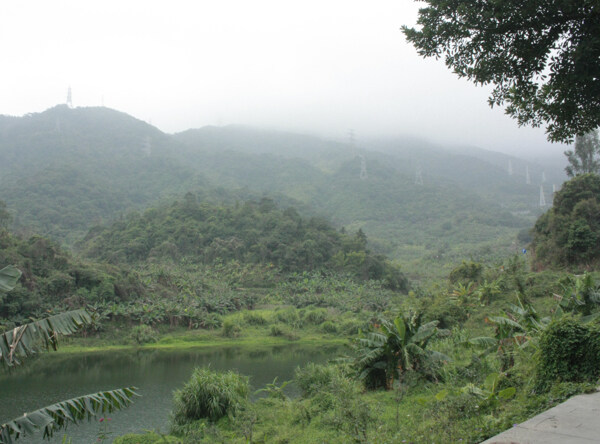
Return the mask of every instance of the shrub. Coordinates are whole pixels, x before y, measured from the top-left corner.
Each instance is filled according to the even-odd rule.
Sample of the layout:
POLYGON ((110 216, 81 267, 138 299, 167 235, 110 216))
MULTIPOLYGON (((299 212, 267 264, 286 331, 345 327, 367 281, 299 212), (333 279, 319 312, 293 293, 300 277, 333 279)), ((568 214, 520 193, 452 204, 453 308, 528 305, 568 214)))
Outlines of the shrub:
MULTIPOLYGON (((308 399, 308 405, 307 412, 309 417, 315 417, 320 416, 323 423, 346 435, 354 442, 368 442, 368 430, 373 418, 367 402, 362 398, 360 384, 346 375, 341 367, 330 365, 316 365, 311 363, 304 367, 296 369, 295 381, 301 389, 304 397, 308 399)), ((346 439, 339 439, 343 442, 350 442, 346 439)))
POLYGON ((337 333, 338 330, 336 324, 331 321, 327 321, 323 323, 322 322, 321 328, 323 332, 328 333, 337 333))
POLYGON ((340 371, 338 368, 332 365, 323 365, 310 363, 303 367, 298 367, 295 371, 295 380, 299 388, 301 389, 303 397, 309 397, 314 395, 329 385, 340 371))
POLYGON ((276 325, 272 325, 270 331, 270 335, 275 337, 284 336, 287 332, 283 325, 277 324, 276 325))
POLYGON ((250 312, 245 312, 243 315, 244 322, 249 325, 265 325, 267 322, 266 318, 261 314, 259 313, 252 312, 248 311, 250 312))
POLYGON ((280 324, 275 324, 277 325, 272 325, 270 331, 270 335, 276 337, 284 337, 292 341, 299 339, 299 336, 292 331, 288 330, 285 326, 280 324))
POLYGON ((241 332, 241 328, 238 324, 231 320, 227 320, 223 323, 223 327, 222 332, 223 336, 231 338, 235 337, 239 337, 239 336, 241 332))
POLYGON ((172 426, 182 426, 196 420, 207 419, 214 422, 227 415, 234 416, 241 409, 249 394, 249 385, 248 378, 232 371, 224 373, 214 371, 209 368, 195 368, 191 378, 182 388, 174 393, 174 405, 172 415, 172 426))
POLYGON ((158 335, 156 331, 151 327, 143 324, 133 327, 130 333, 130 337, 133 342, 139 345, 142 345, 148 343, 155 343, 158 339, 158 335))
POLYGON ((483 265, 472 261, 463 261, 460 265, 456 267, 451 271, 449 275, 449 279, 450 283, 455 284, 459 283, 466 284, 469 282, 480 282, 482 278, 483 269, 483 265))
POLYGON ((293 327, 296 328, 302 327, 302 322, 299 314, 297 309, 293 308, 286 309, 276 312, 276 319, 280 322, 293 327))
POLYGON ((553 321, 543 333, 540 338, 540 355, 536 368, 536 385, 538 390, 545 390, 555 382, 595 382, 600 375, 600 336, 598 328, 583 324, 568 315, 557 321, 553 321))
POLYGON ((365 329, 365 330, 369 328, 369 323, 366 323, 357 319, 350 319, 343 322, 339 330, 345 335, 350 336, 357 335, 361 329, 365 329))
POLYGON ((321 307, 317 309, 311 310, 306 313, 303 320, 310 324, 319 325, 326 321, 327 317, 327 311, 321 307))

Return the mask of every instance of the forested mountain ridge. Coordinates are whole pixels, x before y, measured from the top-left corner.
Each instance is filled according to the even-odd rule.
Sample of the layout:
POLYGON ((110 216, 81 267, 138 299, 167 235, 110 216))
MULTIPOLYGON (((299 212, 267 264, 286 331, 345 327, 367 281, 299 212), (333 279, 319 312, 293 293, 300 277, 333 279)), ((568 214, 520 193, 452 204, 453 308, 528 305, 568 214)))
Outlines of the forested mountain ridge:
POLYGON ((149 262, 177 262, 184 260, 188 263, 209 265, 222 262, 237 261, 241 263, 271 265, 285 273, 311 271, 325 268, 342 273, 349 273, 357 278, 365 280, 373 279, 383 281, 388 288, 406 290, 407 282, 398 269, 382 256, 372 254, 367 248, 367 238, 362 231, 352 234, 339 233, 325 220, 318 218, 303 219, 294 208, 281 209, 270 199, 262 199, 258 202, 250 201, 232 206, 218 206, 198 202, 195 195, 188 192, 183 200, 149 209, 140 214, 131 214, 126 220, 115 222, 111 226, 94 228, 79 245, 83 254, 91 258, 118 264, 140 265, 149 262))
POLYGON ((210 127, 169 135, 131 116, 106 108, 74 108, 58 106, 41 113, 19 117, 0 116, 0 157, 5 161, 0 163, 0 193, 9 206, 16 228, 27 228, 70 244, 82 238, 90 227, 120 218, 132 210, 140 210, 163 200, 180 198, 189 190, 201 199, 217 203, 260 198, 264 195, 275 197, 277 202, 297 207, 303 215, 319 213, 351 231, 363 228, 375 249, 398 259, 412 260, 425 257, 442 262, 455 257, 510 248, 517 231, 533 224, 533 213, 526 220, 510 215, 511 211, 534 211, 539 194, 538 185, 529 185, 526 190, 513 186, 505 171, 478 158, 454 154, 441 149, 417 151, 405 144, 402 152, 382 153, 308 136, 238 127, 210 127), (429 161, 421 163, 423 185, 415 184, 415 167, 420 159, 429 161), (360 178, 363 160, 367 175, 360 178))

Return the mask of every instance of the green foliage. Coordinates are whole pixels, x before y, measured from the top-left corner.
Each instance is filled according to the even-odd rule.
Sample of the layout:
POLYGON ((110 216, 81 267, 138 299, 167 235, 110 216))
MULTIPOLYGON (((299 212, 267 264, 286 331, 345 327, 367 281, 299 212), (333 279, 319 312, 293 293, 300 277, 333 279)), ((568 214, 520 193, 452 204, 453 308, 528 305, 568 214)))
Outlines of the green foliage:
POLYGON ((130 336, 131 340, 137 345, 141 345, 149 343, 154 343, 158 341, 158 335, 156 331, 151 327, 143 324, 135 326, 131 329, 130 336))
POLYGON ((556 382, 596 382, 600 374, 600 332, 597 327, 582 323, 571 317, 565 316, 560 319, 551 322, 546 330, 542 333, 539 343, 540 352, 536 370, 537 389, 542 390, 546 389, 556 382))
POLYGON ((246 311, 243 315, 244 322, 249 325, 254 325, 254 326, 267 324, 267 320, 262 314, 253 312, 251 311, 246 311))
POLYGON ((100 392, 79 397, 60 402, 23 415, 0 426, 0 441, 4 444, 12 444, 13 441, 40 429, 44 430, 44 438, 52 437, 53 433, 58 430, 64 429, 70 424, 77 424, 98 414, 116 411, 128 406, 136 394, 134 387, 100 392))
POLYGON ((599 12, 594 3, 574 1, 556 3, 538 0, 525 3, 486 1, 471 4, 458 0, 445 1, 427 0, 427 6, 419 10, 418 29, 402 27, 407 39, 416 47, 419 54, 425 57, 445 57, 446 64, 458 75, 479 84, 495 84, 489 100, 490 106, 507 104, 505 112, 522 124, 545 125, 551 141, 568 142, 573 136, 597 129, 600 124, 600 103, 591 97, 599 97, 600 88, 597 81, 597 61, 600 55, 596 39, 600 32, 599 12))
POLYGON ((584 174, 575 177, 564 184, 563 188, 557 192, 554 198, 554 206, 538 219, 535 225, 533 245, 537 261, 544 265, 593 266, 600 258, 600 176, 593 174, 584 174))
POLYGON ((222 332, 223 336, 230 338, 239 337, 241 333, 242 329, 238 323, 236 321, 228 319, 223 323, 222 332))
POLYGON ((5 292, 12 290, 16 286, 17 282, 20 277, 22 273, 14 265, 9 265, 0 270, 0 291, 5 292))
POLYGON ((564 151, 570 164, 565 169, 568 176, 573 177, 577 175, 591 173, 600 173, 600 142, 598 138, 598 131, 597 129, 583 135, 576 137, 574 150, 564 151))
POLYGON ((224 373, 214 371, 209 368, 196 368, 188 382, 180 389, 174 392, 174 404, 172 416, 172 429, 176 430, 180 427, 197 420, 204 419, 215 421, 227 415, 234 416, 242 407, 249 393, 249 387, 248 378, 231 371, 224 373))
POLYGON ((585 320, 590 320, 598 315, 596 314, 592 315, 600 305, 600 287, 590 273, 585 273, 583 276, 575 278, 568 276, 562 280, 562 295, 555 295, 560 297, 558 311, 574 313, 583 315, 585 320))
POLYGON ((303 398, 311 397, 323 391, 339 374, 339 369, 331 365, 324 365, 312 363, 309 363, 303 367, 298 367, 295 371, 294 380, 301 390, 303 398))
POLYGON ((90 315, 85 310, 81 309, 63 313, 22 325, 1 334, 0 337, 0 360, 4 366, 20 365, 19 359, 30 356, 41 349, 57 349, 59 335, 69 335, 90 321, 90 315))
POLYGON ((111 227, 91 232, 81 246, 87 256, 116 263, 137 264, 148 260, 168 262, 173 260, 173 255, 191 262, 209 264, 233 261, 250 264, 271 264, 284 272, 294 271, 299 272, 331 267, 342 272, 348 272, 357 278, 383 280, 391 289, 406 290, 407 282, 399 270, 383 257, 374 255, 366 249, 366 242, 350 242, 350 236, 337 233, 330 224, 321 219, 302 219, 295 209, 279 210, 272 200, 264 199, 258 202, 247 202, 237 207, 220 207, 188 199, 148 210, 142 214, 134 214, 123 221, 114 223, 111 227), (355 258, 349 261, 348 254, 355 258))
POLYGON ((172 436, 162 435, 152 432, 150 432, 143 435, 135 434, 128 434, 115 438, 112 444, 167 444, 171 443, 176 444, 180 444, 182 440, 172 436))
POLYGON ((363 380, 367 388, 374 389, 383 387, 389 390, 393 387, 394 380, 401 380, 405 372, 411 371, 420 372, 429 376, 433 376, 435 364, 444 361, 449 361, 448 357, 440 353, 426 349, 428 342, 438 334, 437 320, 422 324, 422 314, 411 313, 407 315, 397 317, 392 321, 383 318, 379 319, 375 325, 375 330, 360 336, 355 340, 355 347, 357 356, 354 363, 359 375, 359 379, 363 380))
POLYGON ((0 294, 0 320, 7 319, 18 323, 25 322, 28 318, 45 316, 50 312, 62 311, 82 307, 87 304, 123 301, 128 301, 144 295, 146 290, 141 283, 138 274, 127 269, 101 264, 87 263, 73 257, 50 240, 37 236, 22 238, 11 235, 5 230, 0 229, 0 263, 11 263, 24 273, 15 288, 5 294, 0 294))
POLYGON ((463 261, 462 263, 451 271, 448 278, 451 284, 462 284, 467 285, 472 282, 479 283, 482 277, 483 269, 483 265, 472 261, 463 261))

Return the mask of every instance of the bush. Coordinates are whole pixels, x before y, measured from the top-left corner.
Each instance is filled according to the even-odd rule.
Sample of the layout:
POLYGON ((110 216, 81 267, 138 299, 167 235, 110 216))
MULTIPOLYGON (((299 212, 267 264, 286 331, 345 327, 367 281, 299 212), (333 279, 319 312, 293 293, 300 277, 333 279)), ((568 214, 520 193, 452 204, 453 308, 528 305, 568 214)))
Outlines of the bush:
POLYGON ((482 278, 483 268, 482 264, 471 261, 463 261, 461 265, 458 266, 451 271, 449 275, 449 279, 450 283, 455 284, 459 283, 466 284, 470 282, 474 282, 479 283, 482 278))
POLYGON ((142 345, 148 343, 154 343, 158 341, 158 335, 156 331, 151 327, 143 324, 133 327, 130 333, 130 338, 135 344, 142 345))
POLYGON ((241 328, 238 324, 231 320, 227 320, 223 323, 223 327, 222 332, 223 336, 231 338, 235 337, 239 337, 241 333, 241 328))
POLYGON ((351 319, 344 321, 341 325, 340 329, 339 329, 342 334, 349 336, 353 336, 358 334, 361 329, 367 330, 369 327, 369 323, 366 323, 357 319, 351 319))
POLYGON ((172 428, 177 430, 177 426, 182 426, 201 419, 207 419, 214 422, 227 415, 234 416, 242 408, 249 394, 249 385, 248 378, 232 371, 224 373, 214 371, 209 368, 195 368, 191 378, 182 388, 174 393, 174 404, 172 416, 172 428))
POLYGON ((299 339, 299 336, 293 332, 287 329, 284 325, 278 324, 274 325, 272 325, 270 331, 270 335, 274 337, 284 337, 292 341, 299 339))
POLYGON ((321 324, 327 320, 327 311, 321 307, 317 309, 311 310, 306 313, 304 317, 304 321, 311 324, 317 325, 321 324))
POLYGON ((326 333, 331 333, 329 334, 337 333, 338 329, 335 323, 331 321, 327 321, 327 322, 322 323, 321 328, 322 331, 326 333))
POLYGON ((542 334, 540 340, 540 356, 536 368, 536 386, 538 390, 546 390, 555 382, 595 382, 600 375, 600 336, 598 328, 583 324, 568 315, 559 320, 552 322, 542 334))
POLYGON ((302 327, 302 322, 299 314, 297 309, 293 308, 282 310, 276 312, 276 318, 278 321, 290 326, 297 328, 302 327))
POLYGON ((267 322, 266 318, 261 314, 260 313, 250 312, 245 312, 243 315, 244 322, 249 325, 265 325, 267 322))
POLYGON ((301 390, 303 397, 309 397, 314 395, 322 390, 329 385, 340 371, 338 368, 332 365, 323 365, 310 363, 303 367, 298 367, 295 371, 295 377, 294 379, 301 390))
MULTIPOLYGON (((301 389, 304 398, 308 399, 306 416, 313 418, 320 416, 320 421, 336 430, 345 434, 354 442, 368 442, 368 428, 373 421, 373 417, 368 404, 361 395, 360 384, 346 375, 341 367, 330 365, 316 365, 311 363, 303 368, 297 368, 295 376, 295 381, 301 389)), ((340 439, 341 442, 349 442, 348 439, 340 439)))

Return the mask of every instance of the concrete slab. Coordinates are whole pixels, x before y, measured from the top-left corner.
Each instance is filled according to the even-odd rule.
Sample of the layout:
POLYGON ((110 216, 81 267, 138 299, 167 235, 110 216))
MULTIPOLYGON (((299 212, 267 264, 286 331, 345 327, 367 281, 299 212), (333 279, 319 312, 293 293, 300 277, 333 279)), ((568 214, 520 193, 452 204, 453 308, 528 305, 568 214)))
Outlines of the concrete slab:
POLYGON ((600 443, 600 392, 590 394, 578 395, 557 406, 542 413, 498 435, 483 442, 482 444, 581 444, 600 443))

